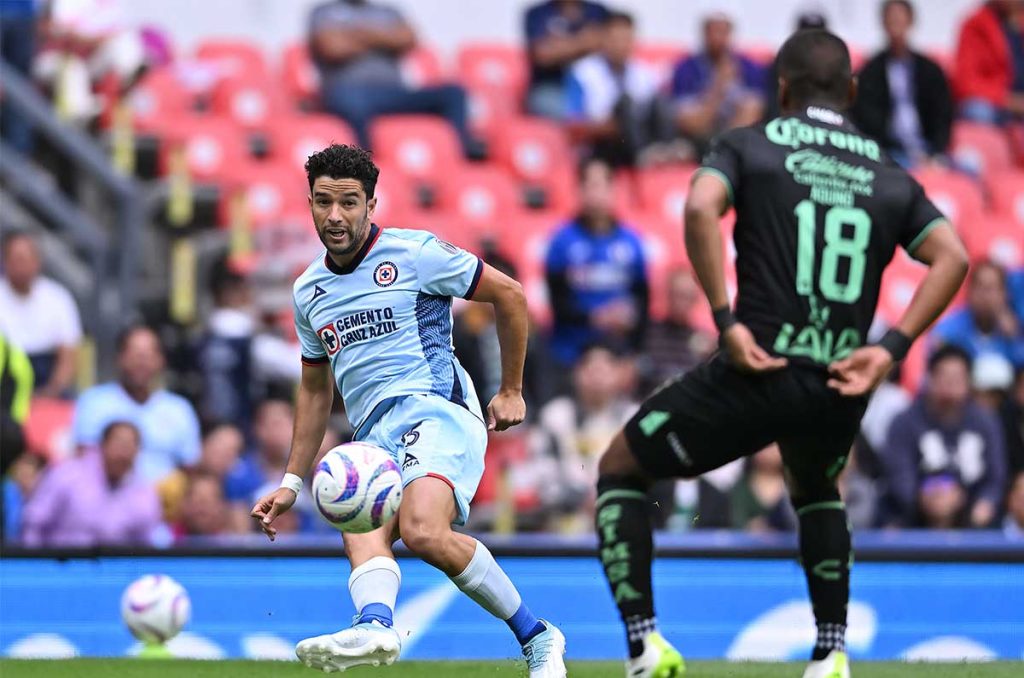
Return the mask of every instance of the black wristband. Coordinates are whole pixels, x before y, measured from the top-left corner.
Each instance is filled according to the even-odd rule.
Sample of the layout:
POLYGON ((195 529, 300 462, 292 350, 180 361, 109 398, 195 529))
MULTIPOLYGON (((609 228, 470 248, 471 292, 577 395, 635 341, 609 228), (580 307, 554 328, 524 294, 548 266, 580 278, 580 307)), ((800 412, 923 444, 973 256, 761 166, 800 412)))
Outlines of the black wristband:
POLYGON ((899 362, 905 358, 912 344, 912 340, 897 329, 889 329, 877 345, 887 350, 892 356, 894 362, 899 362))
POLYGON ((736 318, 733 314, 729 306, 724 306, 718 309, 713 309, 712 313, 714 323, 720 334, 725 333, 727 330, 738 322, 736 318))

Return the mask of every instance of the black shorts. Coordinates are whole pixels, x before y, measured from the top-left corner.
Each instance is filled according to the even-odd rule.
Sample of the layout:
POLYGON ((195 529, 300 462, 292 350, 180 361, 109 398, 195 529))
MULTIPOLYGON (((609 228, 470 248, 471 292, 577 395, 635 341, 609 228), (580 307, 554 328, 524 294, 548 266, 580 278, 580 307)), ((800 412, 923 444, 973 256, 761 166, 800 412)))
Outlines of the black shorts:
POLYGON ((665 384, 648 398, 624 429, 628 445, 642 468, 656 478, 696 476, 756 452, 774 442, 778 443, 791 481, 795 481, 794 495, 801 484, 817 485, 825 480, 832 485, 845 464, 869 399, 844 397, 827 387, 825 371, 796 366, 770 373, 755 375, 738 372, 719 354, 688 373, 665 384))

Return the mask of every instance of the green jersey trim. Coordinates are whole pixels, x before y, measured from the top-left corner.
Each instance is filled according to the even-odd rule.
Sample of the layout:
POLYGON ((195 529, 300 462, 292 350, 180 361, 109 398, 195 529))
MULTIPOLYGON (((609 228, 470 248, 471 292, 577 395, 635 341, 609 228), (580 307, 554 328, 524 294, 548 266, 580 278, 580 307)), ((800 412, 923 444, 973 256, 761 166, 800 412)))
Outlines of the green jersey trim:
POLYGON ((929 222, 907 247, 907 252, 912 255, 932 230, 943 224, 949 224, 948 218, 943 217, 937 217, 930 222, 929 222))
POLYGON ((694 174, 694 180, 701 174, 707 174, 715 177, 723 182, 727 190, 728 200, 730 205, 734 204, 734 194, 733 187, 730 180, 724 173, 717 169, 712 167, 699 167, 694 174))

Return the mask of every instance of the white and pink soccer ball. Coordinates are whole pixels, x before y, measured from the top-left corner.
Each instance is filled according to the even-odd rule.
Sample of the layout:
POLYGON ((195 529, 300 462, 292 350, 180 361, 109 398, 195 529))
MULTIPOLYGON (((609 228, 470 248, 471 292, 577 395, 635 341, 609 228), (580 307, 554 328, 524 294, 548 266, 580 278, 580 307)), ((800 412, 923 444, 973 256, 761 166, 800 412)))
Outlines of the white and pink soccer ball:
POLYGON ((381 527, 393 517, 400 506, 402 494, 402 476, 400 468, 387 451, 373 445, 357 442, 338 446, 330 450, 318 465, 313 480, 313 495, 318 511, 329 523, 341 532, 365 533, 381 527))
POLYGON ((178 582, 166 575, 156 574, 144 576, 136 580, 127 587, 122 595, 121 606, 122 619, 135 637, 144 643, 157 644, 165 643, 177 635, 188 621, 191 613, 191 604, 188 594, 178 582))

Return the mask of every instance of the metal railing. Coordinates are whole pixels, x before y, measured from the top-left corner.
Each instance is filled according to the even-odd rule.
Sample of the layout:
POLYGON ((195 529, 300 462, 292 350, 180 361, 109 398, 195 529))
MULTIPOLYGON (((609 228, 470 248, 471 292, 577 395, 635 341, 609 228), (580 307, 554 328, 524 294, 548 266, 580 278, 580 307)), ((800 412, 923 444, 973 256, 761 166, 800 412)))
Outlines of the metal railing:
POLYGON ((32 126, 34 134, 42 137, 78 172, 86 175, 109 195, 113 218, 109 226, 104 225, 61 192, 51 177, 38 169, 23 155, 0 141, 0 176, 11 194, 79 250, 86 253, 94 276, 94 287, 82 319, 97 346, 97 374, 107 376, 113 367, 116 337, 119 329, 136 317, 137 262, 144 222, 141 196, 135 181, 115 170, 101 147, 85 133, 62 123, 53 112, 49 104, 20 72, 0 59, 0 78, 3 101, 32 126))

